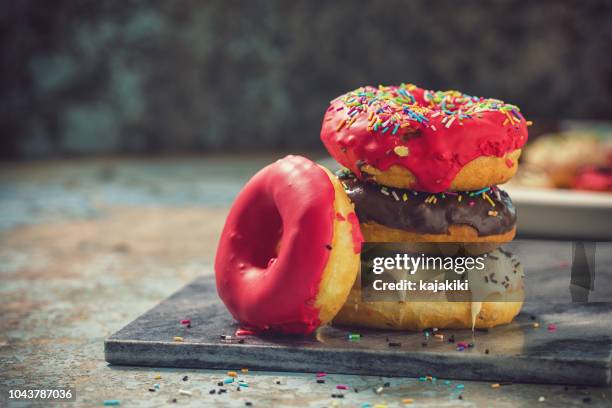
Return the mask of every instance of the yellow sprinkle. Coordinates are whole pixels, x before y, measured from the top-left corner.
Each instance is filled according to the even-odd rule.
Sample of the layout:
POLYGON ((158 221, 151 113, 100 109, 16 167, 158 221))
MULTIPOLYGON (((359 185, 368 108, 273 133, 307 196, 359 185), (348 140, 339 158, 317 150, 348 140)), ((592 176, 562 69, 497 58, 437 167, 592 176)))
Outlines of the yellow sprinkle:
POLYGON ((356 121, 357 117, 358 116, 353 116, 350 120, 347 125, 347 128, 351 128, 349 127, 356 121))
POLYGON ((492 207, 495 207, 495 203, 492 200, 486 193, 486 192, 482 194, 483 198, 487 200, 492 207))
POLYGON ((444 339, 444 335, 440 334, 436 334, 435 336, 434 334, 434 337, 440 340, 443 340, 444 339))
POLYGON ((403 201, 407 201, 408 199, 408 197, 406 193, 404 193, 402 197, 403 201))
POLYGON ((336 131, 340 131, 344 126, 346 122, 344 121, 346 120, 341 120, 338 124, 336 130, 336 131))
POLYGON ((500 384, 498 383, 493 383, 495 384, 491 384, 491 388, 499 388, 500 386, 500 384))
POLYGON ((182 342, 184 341, 183 337, 177 336, 176 336, 172 339, 176 342, 182 342))
POLYGON ((393 149, 396 154, 397 155, 401 157, 405 157, 409 155, 409 151, 408 147, 404 146, 397 146, 393 149))
POLYGON ((155 375, 154 379, 158 380, 163 378, 162 377, 160 374, 156 374, 158 375, 155 375))
POLYGON ((249 369, 247 368, 241 368, 241 372, 244 373, 248 373, 249 371, 249 369))
POLYGON ((387 408, 387 405, 383 404, 378 404, 374 405, 374 408, 387 408))
POLYGON ((374 115, 374 111, 371 111, 369 114, 367 119, 369 120, 367 121, 371 121, 373 119, 374 115))
POLYGON ((228 371, 227 374, 230 377, 237 377, 237 372, 235 371, 228 371))
POLYGON ((540 324, 536 322, 534 323, 533 324, 533 328, 539 328, 540 324))
POLYGON ((413 399, 409 398, 405 398, 401 401, 405 404, 412 404, 414 402, 413 399))
POLYGON ((526 121, 526 125, 528 126, 532 126, 533 124, 533 122, 531 121, 526 121))
POLYGON ((433 201, 434 204, 438 203, 437 202, 437 198, 434 196, 432 201, 433 201))
POLYGON ((462 196, 460 195, 459 194, 457 199, 459 203, 460 202, 462 201, 462 196))

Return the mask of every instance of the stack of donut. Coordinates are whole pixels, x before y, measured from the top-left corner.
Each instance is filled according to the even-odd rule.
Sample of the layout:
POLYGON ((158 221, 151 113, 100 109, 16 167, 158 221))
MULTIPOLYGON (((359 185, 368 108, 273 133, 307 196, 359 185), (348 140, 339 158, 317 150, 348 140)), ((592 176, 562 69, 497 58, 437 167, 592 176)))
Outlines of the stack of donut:
POLYGON ((326 111, 320 138, 330 153, 345 169, 337 175, 301 156, 289 156, 262 169, 246 185, 231 208, 221 236, 215 262, 217 289, 228 310, 244 329, 292 334, 308 334, 332 320, 346 325, 401 329, 490 327, 511 321, 521 308, 521 302, 503 302, 511 291, 522 293, 519 264, 507 253, 498 249, 493 257, 511 278, 497 286, 497 281, 474 284, 488 296, 485 302, 362 302, 359 275, 359 259, 362 242, 457 242, 484 245, 489 252, 501 243, 511 241, 515 234, 516 213, 509 196, 495 185, 507 182, 515 173, 522 146, 527 141, 527 124, 517 107, 498 100, 473 97, 455 91, 435 92, 404 84, 398 86, 363 87, 336 98, 326 111))
MULTIPOLYGON (((482 251, 491 251, 501 244, 513 240, 516 229, 516 211, 509 196, 496 185, 506 183, 515 174, 521 150, 527 139, 527 123, 517 107, 498 100, 470 96, 457 91, 429 91, 413 85, 363 87, 334 99, 326 112, 320 137, 332 157, 345 167, 339 174, 346 192, 354 204, 365 242, 460 243, 482 251)), ((343 324, 396 329, 453 328, 485 328, 510 322, 520 310, 521 302, 502 302, 509 296, 522 298, 522 272, 518 272, 519 264, 509 253, 493 254, 500 268, 508 267, 513 272, 503 286, 487 280, 489 299, 503 300, 495 302, 362 302, 358 279, 345 305, 334 321, 343 324)))

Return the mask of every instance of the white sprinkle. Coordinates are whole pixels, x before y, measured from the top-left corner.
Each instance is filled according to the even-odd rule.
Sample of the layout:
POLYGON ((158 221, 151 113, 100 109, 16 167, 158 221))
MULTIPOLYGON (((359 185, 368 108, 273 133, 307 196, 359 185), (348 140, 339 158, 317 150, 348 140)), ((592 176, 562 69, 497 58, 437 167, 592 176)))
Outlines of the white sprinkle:
POLYGON ((179 390, 179 394, 182 395, 186 395, 190 396, 192 395, 191 391, 180 389, 179 390))
POLYGON ((392 191, 392 194, 395 200, 398 201, 400 200, 398 196, 395 191, 392 191))
POLYGON ((547 399, 545 397, 541 396, 538 398, 538 402, 543 402, 547 399))
POLYGON ((389 194, 389 192, 384 188, 382 188, 381 190, 381 194, 382 193, 388 196, 389 194))
POLYGON ((432 118, 439 116, 441 114, 438 110, 438 112, 436 112, 429 117, 433 117, 432 118))
POLYGON ((429 126, 435 131, 437 130, 435 126, 433 125, 429 126))
POLYGON ((456 118, 457 117, 453 116, 448 121, 445 126, 447 128, 449 128, 456 118))

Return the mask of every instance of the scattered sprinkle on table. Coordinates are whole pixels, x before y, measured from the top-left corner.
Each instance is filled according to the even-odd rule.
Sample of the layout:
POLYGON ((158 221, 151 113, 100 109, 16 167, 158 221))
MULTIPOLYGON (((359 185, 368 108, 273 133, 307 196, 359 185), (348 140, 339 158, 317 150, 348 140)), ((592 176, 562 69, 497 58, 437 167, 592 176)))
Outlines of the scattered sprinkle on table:
POLYGON ((163 378, 162 377, 160 374, 156 374, 158 375, 155 375, 154 379, 158 380, 163 378))
POLYGON ((547 328, 549 332, 553 332, 557 330, 557 326, 554 324, 549 324, 547 328))
POLYGON ((249 369, 247 368, 241 368, 241 369, 240 371, 245 374, 249 372, 249 369))
POLYGON ((316 377, 324 377, 328 374, 324 372, 320 372, 316 374, 316 377))
POLYGON ((388 347, 401 347, 401 343, 399 342, 389 342, 388 345, 388 347))
POLYGON ((402 398, 402 403, 407 404, 412 404, 414 402, 413 399, 409 398, 404 398, 403 400, 402 398))
POLYGON ((183 337, 177 336, 176 336, 172 339, 176 342, 182 342, 184 341, 183 337))
POLYGON ((192 396, 190 395, 192 395, 191 391, 180 389, 178 390, 180 391, 178 391, 180 395, 192 396))
POLYGON ((228 371, 227 374, 230 377, 237 377, 237 372, 235 371, 228 371))
POLYGON ((499 383, 495 383, 490 385, 492 389, 493 388, 500 388, 500 384, 499 383))
POLYGON ((456 389, 463 389, 465 388, 464 384, 457 384, 456 387, 456 389))
POLYGON ((183 325, 187 325, 191 323, 192 322, 188 319, 184 319, 179 322, 183 325))
POLYGON ((344 384, 338 384, 336 387, 336 389, 345 390, 349 388, 350 387, 344 384))
POLYGON ((538 402, 543 402, 547 399, 545 397, 541 396, 538 398, 538 402))
POLYGON ((115 399, 112 399, 108 400, 104 400, 103 405, 106 406, 119 406, 120 404, 120 400, 115 399))
POLYGON ((536 322, 532 324, 533 328, 539 328, 540 326, 540 324, 536 322))
POLYGON ((229 384, 234 382, 234 378, 230 377, 225 379, 224 379, 223 383, 225 384, 229 384))
POLYGON ((348 334, 348 339, 351 340, 359 340, 361 337, 361 335, 356 333, 352 333, 348 334))
POLYGON ((186 374, 182 379, 182 381, 188 381, 189 378, 186 374))

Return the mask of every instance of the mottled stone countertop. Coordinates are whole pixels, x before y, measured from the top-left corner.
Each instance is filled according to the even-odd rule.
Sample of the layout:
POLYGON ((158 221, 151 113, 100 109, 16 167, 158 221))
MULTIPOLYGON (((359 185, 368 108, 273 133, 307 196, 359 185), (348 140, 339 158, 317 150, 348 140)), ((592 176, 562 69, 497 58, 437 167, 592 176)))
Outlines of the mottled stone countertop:
MULTIPOLYGON (((273 158, 269 156, 244 158, 116 159, 77 160, 0 165, 0 387, 76 387, 77 403, 64 406, 101 406, 105 400, 119 400, 122 406, 218 406, 239 407, 251 403, 255 406, 363 406, 385 404, 390 407, 404 406, 404 399, 411 399, 414 406, 609 406, 610 387, 596 388, 554 385, 515 384, 492 388, 490 383, 467 381, 422 381, 412 378, 383 378, 366 376, 328 375, 326 384, 317 384, 312 374, 251 372, 247 373, 249 387, 238 392, 232 387, 224 394, 208 394, 225 375, 226 371, 113 367, 104 362, 103 343, 105 338, 198 276, 211 273, 215 246, 229 204, 242 185, 254 171, 273 158), (359 392, 346 392, 343 399, 330 397, 339 383, 358 388, 359 392), (380 395, 373 391, 386 382, 390 383, 380 395), (190 391, 192 396, 181 394, 178 390, 190 391)), ((4 392, 0 397, 0 405, 7 405, 4 392)))

